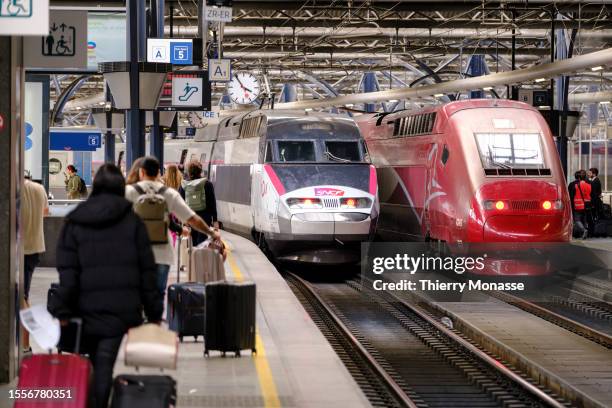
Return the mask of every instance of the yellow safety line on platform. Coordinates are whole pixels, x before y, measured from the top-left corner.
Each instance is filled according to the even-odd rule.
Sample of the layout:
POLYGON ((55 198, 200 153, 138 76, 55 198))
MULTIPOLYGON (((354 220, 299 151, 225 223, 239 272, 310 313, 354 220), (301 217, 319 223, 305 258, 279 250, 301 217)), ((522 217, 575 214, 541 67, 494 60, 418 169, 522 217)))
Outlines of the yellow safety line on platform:
MULTIPOLYGON (((256 348, 257 352, 254 357, 255 367, 258 374, 258 378, 261 390, 263 395, 265 407, 281 407, 281 404, 278 395, 271 368, 267 359, 263 342, 257 330, 256 333, 256 348)), ((234 258, 228 245, 226 243, 227 253, 228 251, 227 259, 228 263, 237 282, 242 282, 244 277, 234 258)))

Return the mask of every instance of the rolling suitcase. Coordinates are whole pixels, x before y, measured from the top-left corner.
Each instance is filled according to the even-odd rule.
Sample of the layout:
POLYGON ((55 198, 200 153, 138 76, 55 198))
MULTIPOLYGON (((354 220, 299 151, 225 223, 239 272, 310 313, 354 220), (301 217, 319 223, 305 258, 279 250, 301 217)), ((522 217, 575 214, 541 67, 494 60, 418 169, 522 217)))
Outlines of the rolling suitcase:
POLYGON ((249 349, 254 353, 256 352, 255 343, 255 330, 256 284, 251 282, 240 283, 222 282, 213 282, 206 285, 205 333, 204 354, 208 356, 210 350, 220 350, 224 356, 227 351, 233 352, 239 357, 241 350, 249 349))
POLYGON ((14 408, 86 408, 88 403, 89 388, 92 376, 92 366, 88 359, 77 354, 79 349, 82 324, 80 319, 72 319, 71 323, 77 324, 74 354, 36 354, 23 359, 20 367, 18 384, 15 392, 19 391, 21 398, 16 398, 14 408))
POLYGON ((191 281, 203 283, 225 280, 225 272, 223 258, 218 250, 209 247, 205 245, 201 245, 193 248, 191 255, 192 258, 189 279, 191 281))
POLYGON ((111 408, 168 408, 176 406, 176 383, 172 377, 161 375, 118 375, 114 381, 111 408))
POLYGON ((169 328, 177 333, 181 342, 184 336, 194 336, 197 342, 198 336, 204 335, 205 284, 192 282, 190 283, 179 283, 171 285, 168 289, 167 311, 169 328))

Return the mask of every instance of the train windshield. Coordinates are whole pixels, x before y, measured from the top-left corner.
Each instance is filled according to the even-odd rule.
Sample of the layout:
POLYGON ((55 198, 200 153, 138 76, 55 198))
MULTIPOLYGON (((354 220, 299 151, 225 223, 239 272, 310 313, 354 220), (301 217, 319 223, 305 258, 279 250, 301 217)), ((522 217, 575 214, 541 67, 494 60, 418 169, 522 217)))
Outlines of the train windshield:
POLYGON ((327 159, 331 161, 346 162, 350 162, 361 161, 361 156, 358 142, 354 141, 326 141, 325 144, 325 155, 327 159))
POLYGON ((279 157, 281 162, 311 162, 315 161, 315 146, 313 141, 278 141, 278 147, 279 157))
POLYGON ((540 134, 536 133, 479 133, 475 135, 483 166, 486 168, 496 167, 507 168, 541 168, 545 167, 541 146, 540 134))

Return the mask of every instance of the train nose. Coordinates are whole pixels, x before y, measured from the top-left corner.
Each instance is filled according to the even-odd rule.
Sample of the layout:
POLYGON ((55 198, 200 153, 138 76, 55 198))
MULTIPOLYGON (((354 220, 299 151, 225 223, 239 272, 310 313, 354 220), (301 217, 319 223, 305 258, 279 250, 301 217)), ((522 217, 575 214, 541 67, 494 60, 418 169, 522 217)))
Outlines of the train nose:
POLYGON ((547 242, 562 241, 567 239, 568 210, 557 185, 550 182, 539 180, 507 180, 490 185, 484 185, 479 194, 477 200, 482 213, 482 239, 487 242, 547 242))

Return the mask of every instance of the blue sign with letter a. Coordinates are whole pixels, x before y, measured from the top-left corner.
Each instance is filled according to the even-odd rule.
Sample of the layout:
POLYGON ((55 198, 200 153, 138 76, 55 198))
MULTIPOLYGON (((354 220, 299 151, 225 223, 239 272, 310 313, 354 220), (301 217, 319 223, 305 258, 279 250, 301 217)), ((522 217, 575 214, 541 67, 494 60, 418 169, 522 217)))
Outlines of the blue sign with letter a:
POLYGON ((174 41, 170 43, 170 63, 177 65, 192 65, 193 44, 190 42, 174 42, 174 41))

